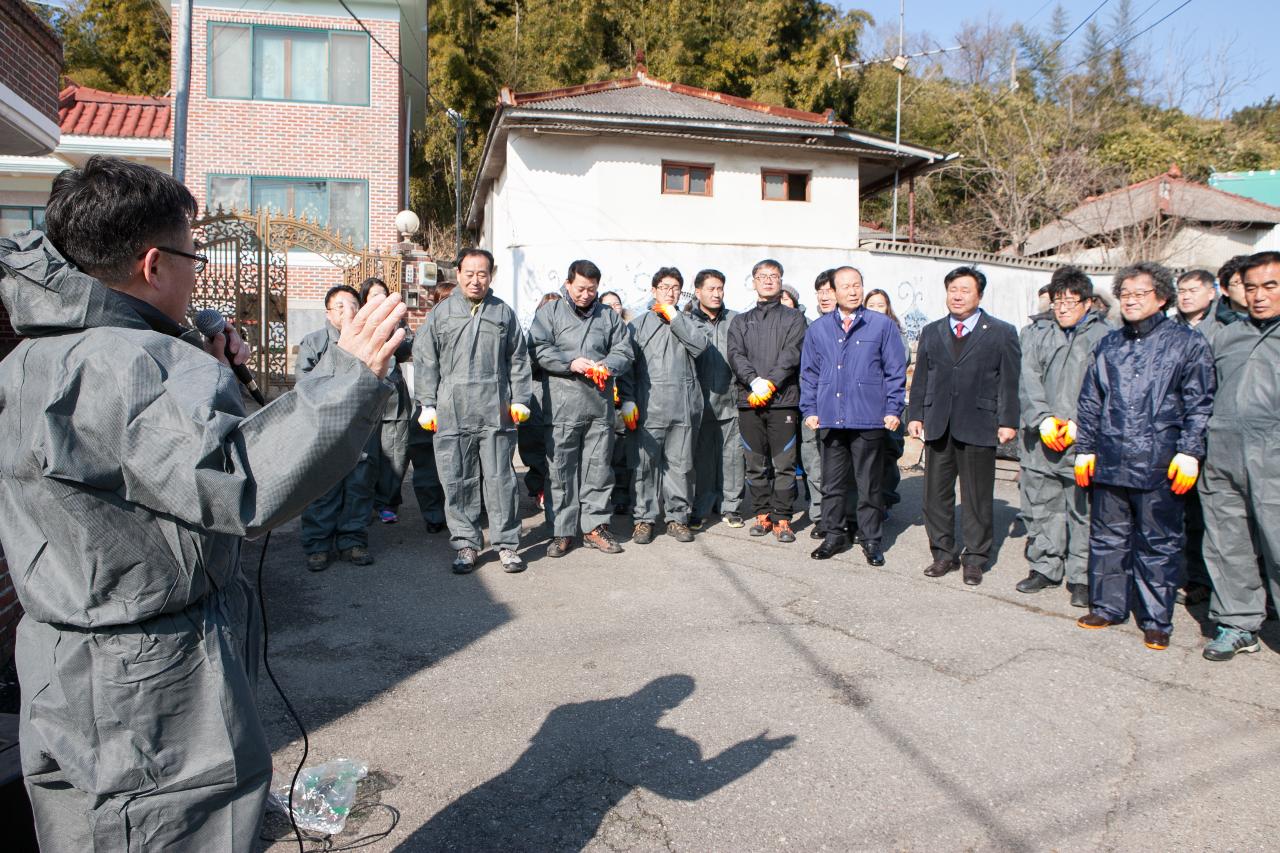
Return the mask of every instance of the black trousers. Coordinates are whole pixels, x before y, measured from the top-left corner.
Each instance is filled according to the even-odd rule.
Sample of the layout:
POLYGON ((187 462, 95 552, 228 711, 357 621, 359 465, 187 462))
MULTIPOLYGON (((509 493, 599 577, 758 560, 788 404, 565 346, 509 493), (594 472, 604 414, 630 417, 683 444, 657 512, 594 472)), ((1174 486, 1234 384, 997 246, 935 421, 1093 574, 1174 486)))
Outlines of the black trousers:
POLYGON ((962 443, 955 440, 948 431, 941 438, 926 442, 927 458, 924 488, 924 518, 933 559, 959 560, 964 564, 985 568, 990 559, 993 542, 993 508, 996 448, 962 443), (963 555, 957 552, 955 537, 955 485, 958 477, 962 504, 962 529, 965 545, 963 555))
POLYGON ((772 520, 791 520, 796 491, 796 463, 799 439, 799 410, 795 408, 767 408, 763 409, 743 409, 739 411, 739 424, 745 457, 745 474, 753 510, 759 515, 771 510, 772 520))
POLYGON ((878 548, 881 540, 884 499, 882 488, 884 461, 887 453, 885 428, 873 429, 822 429, 819 434, 823 482, 822 517, 823 531, 828 538, 845 538, 846 510, 846 494, 850 487, 849 474, 852 469, 854 489, 857 495, 857 527, 863 543, 869 547, 878 548))

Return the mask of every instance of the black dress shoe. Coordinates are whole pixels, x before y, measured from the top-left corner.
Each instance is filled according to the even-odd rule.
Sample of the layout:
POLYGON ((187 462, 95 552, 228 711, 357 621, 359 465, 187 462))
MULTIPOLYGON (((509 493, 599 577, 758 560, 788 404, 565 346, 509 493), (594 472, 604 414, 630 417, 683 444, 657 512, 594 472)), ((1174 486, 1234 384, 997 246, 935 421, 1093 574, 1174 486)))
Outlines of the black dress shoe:
POLYGON ((1020 592, 1025 593, 1036 593, 1057 584, 1039 572, 1031 571, 1026 578, 1016 584, 1015 589, 1020 592))
POLYGON ((817 560, 826 560, 845 550, 849 547, 847 540, 840 538, 832 538, 828 537, 811 553, 811 558, 817 560))
POLYGON ((1086 608, 1090 606, 1089 593, 1089 588, 1087 583, 1081 583, 1077 584, 1067 583, 1070 594, 1070 602, 1071 606, 1079 608, 1086 608))
POLYGON ((959 562, 945 558, 941 558, 933 561, 924 571, 924 575, 928 577, 935 578, 941 577, 960 568, 959 562))
POLYGON ((815 523, 815 524, 811 526, 809 537, 815 540, 820 540, 825 538, 825 535, 820 525, 815 523))
POLYGON ((983 578, 983 567, 979 565, 968 564, 963 566, 963 582, 967 585, 974 586, 981 585, 983 578))
POLYGON ((863 543, 862 550, 868 564, 874 567, 885 566, 885 560, 883 554, 878 546, 874 546, 863 543))

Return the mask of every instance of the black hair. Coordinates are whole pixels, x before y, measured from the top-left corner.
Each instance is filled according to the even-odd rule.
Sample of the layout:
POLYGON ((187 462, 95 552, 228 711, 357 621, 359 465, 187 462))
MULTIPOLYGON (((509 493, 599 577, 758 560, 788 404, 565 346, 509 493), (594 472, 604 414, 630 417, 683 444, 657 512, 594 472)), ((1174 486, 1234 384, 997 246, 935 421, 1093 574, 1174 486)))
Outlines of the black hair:
POLYGON ((1241 271, 1241 266, 1250 259, 1250 255, 1238 255, 1230 258, 1218 269, 1218 282, 1223 290, 1227 290, 1231 278, 1241 271))
POLYGON ((651 281, 651 288, 656 288, 663 278, 674 278, 679 284, 683 288, 684 283, 683 276, 677 268, 673 267, 660 267, 653 275, 651 281))
POLYGON ((371 277, 366 279, 361 283, 359 291, 359 301, 361 305, 367 303, 369 294, 371 290, 374 286, 381 286, 389 296, 391 290, 384 280, 377 277, 371 277))
POLYGON ((620 305, 622 302, 620 295, 615 291, 608 291, 604 293, 599 295, 599 299, 602 303, 606 297, 612 296, 619 300, 620 305))
POLYGON ((353 287, 346 285, 339 285, 330 288, 325 295, 324 304, 326 311, 330 306, 331 299, 336 295, 343 292, 348 293, 356 299, 358 305, 363 303, 360 294, 353 287))
POLYGON ((569 267, 566 279, 566 281, 570 283, 580 276, 598 284, 602 277, 602 273, 596 264, 589 260, 580 259, 572 262, 569 267))
POLYGON ((1212 290, 1216 288, 1217 280, 1212 272, 1204 269, 1193 269, 1184 273, 1178 277, 1177 281, 1180 285, 1183 281, 1194 280, 1206 285, 1212 290))
POLYGON ((833 268, 824 270, 817 275, 814 282, 814 289, 817 291, 829 286, 833 286, 834 275, 836 270, 833 268))
POLYGON ((700 289, 708 278, 714 278, 720 281, 722 285, 727 284, 727 279, 724 273, 718 270, 709 268, 700 271, 695 275, 694 284, 695 289, 700 289))
POLYGON ((483 257, 487 260, 490 276, 495 271, 495 261, 492 253, 483 249, 470 247, 462 249, 457 258, 456 266, 460 269, 462 262, 469 257, 483 257))
POLYGON ((1056 299, 1065 294, 1069 293, 1084 301, 1092 298, 1094 294, 1092 281, 1088 275, 1079 267, 1072 265, 1065 265, 1055 270, 1052 274, 1049 282, 1042 291, 1047 291, 1051 300, 1056 299))
POLYGON ((1153 282, 1156 298, 1166 305, 1170 304, 1177 296, 1172 273, 1169 269, 1158 263, 1147 261, 1141 261, 1123 268, 1115 274, 1113 286, 1113 294, 1119 299, 1121 288, 1125 281, 1144 275, 1150 276, 1153 282))
POLYGON ((1258 267, 1270 264, 1280 264, 1280 252, 1272 251, 1262 251, 1249 256, 1241 265, 1239 271, 1242 277, 1248 271, 1258 267))
POLYGON ((751 274, 753 278, 763 267, 771 267, 777 269, 779 276, 785 275, 781 263, 773 259, 765 259, 758 262, 753 266, 751 274))
POLYGON ((61 253, 78 267, 108 284, 120 283, 128 279, 139 255, 158 241, 171 242, 186 235, 199 210, 191 191, 173 177, 151 167, 104 155, 93 155, 81 169, 65 169, 53 181, 45 216, 45 233, 61 253))
POLYGON ((960 278, 966 277, 970 277, 974 279, 977 285, 979 296, 984 295, 987 282, 986 276, 981 271, 974 267, 970 266, 960 266, 948 272, 944 278, 944 288, 948 287, 952 282, 960 278))

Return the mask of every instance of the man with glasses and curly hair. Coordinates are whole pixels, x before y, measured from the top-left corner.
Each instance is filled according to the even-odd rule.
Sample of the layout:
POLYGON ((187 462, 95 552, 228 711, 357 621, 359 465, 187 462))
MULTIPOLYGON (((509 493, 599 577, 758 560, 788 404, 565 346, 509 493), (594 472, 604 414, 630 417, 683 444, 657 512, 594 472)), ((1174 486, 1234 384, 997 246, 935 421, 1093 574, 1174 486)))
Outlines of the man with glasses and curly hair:
POLYGON ((1076 621, 1080 628, 1099 629, 1125 622, 1133 611, 1148 649, 1167 649, 1172 627, 1172 609, 1183 572, 1185 494, 1195 485, 1205 453, 1205 434, 1216 386, 1212 356, 1206 338, 1188 327, 1168 320, 1165 311, 1176 296, 1172 273, 1158 263, 1140 262, 1117 272, 1113 287, 1123 315, 1123 326, 1104 337, 1094 351, 1077 404, 1076 452, 1073 468, 1078 487, 1092 489, 1089 573, 1091 611, 1076 621))

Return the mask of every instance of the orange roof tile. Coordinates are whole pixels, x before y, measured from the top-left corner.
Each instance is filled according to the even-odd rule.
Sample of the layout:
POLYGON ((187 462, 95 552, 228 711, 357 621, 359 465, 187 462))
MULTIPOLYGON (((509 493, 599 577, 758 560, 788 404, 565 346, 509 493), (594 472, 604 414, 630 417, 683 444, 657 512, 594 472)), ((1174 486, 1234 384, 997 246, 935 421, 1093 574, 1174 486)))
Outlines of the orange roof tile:
POLYGON ((111 93, 73 84, 61 91, 59 98, 59 121, 62 134, 114 137, 119 138, 169 138, 171 131, 171 98, 111 93))

